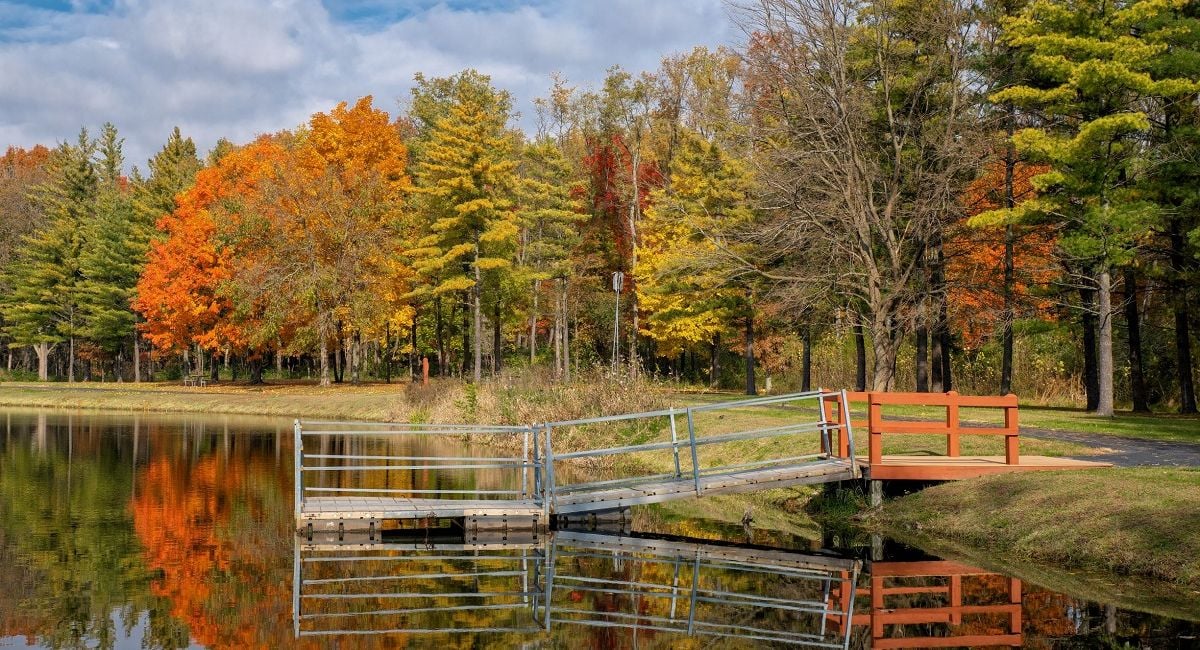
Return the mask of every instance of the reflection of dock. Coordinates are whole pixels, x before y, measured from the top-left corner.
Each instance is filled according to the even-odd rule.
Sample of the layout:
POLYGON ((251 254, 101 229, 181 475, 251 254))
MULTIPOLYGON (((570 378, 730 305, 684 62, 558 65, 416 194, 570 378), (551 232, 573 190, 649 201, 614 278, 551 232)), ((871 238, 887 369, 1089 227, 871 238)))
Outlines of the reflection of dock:
POLYGON ((501 644, 501 635, 514 635, 512 646, 531 635, 571 628, 595 630, 597 634, 619 633, 637 637, 726 637, 822 648, 846 648, 849 630, 836 630, 833 621, 844 620, 853 602, 835 606, 833 595, 852 588, 862 562, 840 557, 682 538, 666 538, 597 532, 556 531, 548 538, 526 533, 476 542, 462 540, 378 539, 298 539, 295 561, 294 622, 297 636, 461 634, 489 634, 487 644, 501 644))

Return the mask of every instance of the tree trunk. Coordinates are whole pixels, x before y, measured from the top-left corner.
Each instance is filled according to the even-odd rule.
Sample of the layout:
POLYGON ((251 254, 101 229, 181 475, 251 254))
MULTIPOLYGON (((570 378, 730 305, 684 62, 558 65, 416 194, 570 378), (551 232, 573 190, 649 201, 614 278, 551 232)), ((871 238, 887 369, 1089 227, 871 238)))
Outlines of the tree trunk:
POLYGON ((383 357, 382 362, 384 373, 385 383, 391 384, 391 367, 392 345, 392 341, 390 329, 390 322, 385 322, 385 336, 383 350, 383 357))
POLYGON ((1150 412, 1148 392, 1145 381, 1142 354, 1142 347, 1136 273, 1132 267, 1126 267, 1123 271, 1123 279, 1125 295, 1124 310, 1128 336, 1128 357, 1130 368, 1130 384, 1133 412, 1150 412))
POLYGON ((324 333, 320 333, 320 349, 319 353, 320 361, 320 377, 319 384, 323 387, 327 387, 331 385, 328 343, 328 338, 324 333))
POLYGON ((721 342, 720 332, 714 334, 711 344, 711 351, 709 369, 709 383, 711 388, 718 388, 720 383, 720 356, 721 342))
POLYGON ((438 358, 438 376, 444 376, 447 370, 446 363, 446 349, 444 335, 444 331, 441 296, 438 296, 435 300, 435 334, 438 358))
POLYGON ((250 374, 249 383, 252 385, 260 385, 264 383, 263 378, 264 364, 262 359, 258 357, 255 357, 250 360, 250 374))
MULTIPOLYGON (((866 352, 864 327, 860 320, 856 320, 853 327, 853 331, 855 347, 855 391, 866 391, 866 352)), ((861 315, 855 317, 861 320, 861 315)))
MULTIPOLYGON (((1015 319, 1015 279, 1014 252, 1015 234, 1012 224, 1007 224, 1005 228, 1003 271, 1003 309, 1000 335, 1002 346, 1001 373, 999 391, 1002 395, 1012 393, 1012 379, 1014 346, 1013 327, 1015 319)), ((1011 141, 1015 127, 1015 108, 1010 101, 1006 106, 1006 132, 1008 136, 1005 155, 1004 204, 1007 209, 1015 208, 1014 178, 1016 161, 1015 146, 1011 141)))
POLYGON ((210 368, 210 381, 216 384, 219 380, 219 370, 220 364, 217 362, 216 357, 217 351, 215 350, 211 353, 209 366, 210 368))
POLYGON ((479 257, 478 243, 475 248, 473 269, 474 268, 475 283, 472 288, 473 306, 473 380, 478 384, 481 380, 481 367, 482 359, 481 338, 482 324, 481 301, 481 272, 478 265, 479 257))
POLYGON ((1097 339, 1096 326, 1097 322, 1096 307, 1096 290, 1091 287, 1080 287, 1079 292, 1081 297, 1084 363, 1084 384, 1086 400, 1085 407, 1087 411, 1095 411, 1099 404, 1099 380, 1097 350, 1097 339))
POLYGON ((135 330, 133 337, 133 367, 134 383, 141 383, 140 347, 140 338, 137 332, 135 330))
POLYGON ((68 383, 73 383, 75 380, 75 339, 73 335, 69 339, 68 373, 68 383))
POLYGON ((361 333, 357 330, 352 333, 350 347, 351 384, 358 385, 361 379, 362 351, 361 333))
POLYGON ((803 344, 801 378, 802 382, 801 389, 802 392, 807 392, 811 390, 812 360, 812 341, 811 328, 806 326, 802 334, 803 344))
POLYGON ((747 395, 756 395, 755 362, 753 346, 754 339, 753 316, 747 316, 745 326, 745 387, 747 395))
POLYGON ((570 381, 571 371, 570 363, 571 359, 570 338, 571 329, 568 314, 568 287, 567 280, 563 279, 561 286, 561 296, 562 324, 561 328, 563 363, 563 377, 564 381, 570 381))
POLYGON ((461 327, 462 349, 461 376, 465 377, 470 370, 470 365, 472 356, 471 351, 470 340, 471 324, 469 307, 471 299, 472 291, 468 291, 463 295, 464 300, 461 306, 461 314, 462 320, 461 327))
POLYGON ((37 343, 33 347, 38 360, 38 375, 39 381, 48 381, 49 367, 48 363, 51 346, 49 343, 37 343))
POLYGON ((915 357, 915 391, 920 392, 929 392, 929 335, 928 328, 922 323, 916 328, 915 357))
POLYGON ((889 317, 881 316, 875 319, 872 324, 872 346, 874 354, 871 390, 876 391, 889 391, 893 388, 895 376, 895 368, 899 343, 889 317))
POLYGON ((496 300, 493 307, 493 342, 492 369, 493 375, 498 375, 501 369, 502 363, 502 340, 501 323, 500 319, 501 315, 501 307, 500 300, 496 300))
POLYGON ((1099 385, 1098 404, 1095 412, 1098 415, 1111 417, 1114 413, 1114 369, 1112 339, 1112 306, 1111 273, 1107 266, 1103 266, 1097 278, 1098 320, 1098 342, 1097 369, 1099 377, 1099 385))
POLYGON ((538 283, 534 281, 532 295, 532 307, 530 317, 529 344, 529 357, 531 369, 534 364, 536 359, 536 326, 538 314, 538 283))
POLYGON ((410 363, 410 371, 411 379, 414 383, 422 376, 420 359, 421 359, 418 349, 418 327, 417 312, 414 312, 412 326, 410 330, 410 345, 412 352, 410 363))
POLYGON ((1187 294, 1188 288, 1185 278, 1185 239, 1179 219, 1171 219, 1169 234, 1170 241, 1171 279, 1167 286, 1171 292, 1171 299, 1174 315, 1174 325, 1177 379, 1179 386, 1179 411, 1183 414, 1197 414, 1197 403, 1193 378, 1193 364, 1191 348, 1189 303, 1187 294))

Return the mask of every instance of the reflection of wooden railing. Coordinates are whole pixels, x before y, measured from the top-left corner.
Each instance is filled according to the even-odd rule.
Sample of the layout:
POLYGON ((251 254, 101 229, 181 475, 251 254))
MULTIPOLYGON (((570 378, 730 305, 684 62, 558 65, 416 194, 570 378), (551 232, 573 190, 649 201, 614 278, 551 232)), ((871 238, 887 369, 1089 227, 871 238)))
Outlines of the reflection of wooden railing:
MULTIPOLYGON (((994 396, 965 396, 953 391, 945 393, 875 392, 846 392, 849 403, 866 403, 868 419, 861 421, 851 420, 852 427, 866 427, 869 435, 869 462, 874 465, 883 463, 882 438, 883 434, 922 434, 945 435, 947 439, 946 456, 957 457, 961 455, 960 437, 964 435, 1005 435, 1005 463, 1011 465, 1019 464, 1018 402, 1016 395, 994 396), (941 420, 884 419, 884 407, 888 405, 944 408, 944 416, 941 420), (961 426, 959 411, 964 408, 1003 409, 1003 427, 974 426, 961 426)), ((841 423, 842 412, 827 399, 823 404, 829 421, 841 423)), ((844 456, 850 452, 845 436, 839 436, 838 454, 844 456)))
MULTIPOLYGON (((1022 642, 1022 585, 1020 580, 1006 577, 1006 602, 990 604, 963 604, 963 578, 978 579, 997 575, 972 566, 950 561, 933 560, 912 562, 872 562, 867 587, 858 587, 855 592, 869 607, 866 611, 856 610, 850 618, 850 625, 868 627, 870 631, 870 648, 877 649, 985 646, 1020 646, 1022 642), (965 617, 998 617, 1007 618, 1002 626, 1005 631, 989 634, 959 629, 965 617), (926 596, 927 600, 940 599, 945 604, 903 607, 896 603, 896 597, 926 596), (888 634, 888 627, 945 624, 946 635, 930 636, 928 627, 888 634), (929 584, 931 579, 944 579, 938 584, 929 584), (913 584, 914 579, 920 579, 921 584, 913 584)), ((830 609, 839 610, 841 604, 849 601, 852 595, 849 586, 843 582, 840 588, 830 595, 830 609)), ((846 620, 836 615, 830 618, 838 631, 845 630, 846 620)))

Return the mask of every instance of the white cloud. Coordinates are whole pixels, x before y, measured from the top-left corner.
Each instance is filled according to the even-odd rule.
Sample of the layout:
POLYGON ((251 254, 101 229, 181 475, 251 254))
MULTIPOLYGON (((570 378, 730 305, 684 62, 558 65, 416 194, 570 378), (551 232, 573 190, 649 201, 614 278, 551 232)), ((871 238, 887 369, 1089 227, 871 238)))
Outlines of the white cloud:
POLYGON ((528 124, 532 99, 545 92, 551 72, 560 72, 577 85, 596 84, 613 63, 634 71, 654 68, 663 55, 701 45, 731 44, 737 37, 720 0, 562 0, 471 10, 443 4, 422 5, 398 20, 381 23, 359 16, 352 22, 339 22, 316 0, 245 1, 241 0, 119 0, 109 12, 66 13, 32 10, 0 2, 0 12, 15 17, 0 28, 0 144, 32 145, 73 139, 81 125, 93 129, 111 120, 125 136, 128 161, 141 166, 177 124, 205 150, 221 136, 244 142, 256 134, 296 126, 314 112, 369 93, 379 106, 394 111, 407 100, 414 72, 440 77, 470 67, 491 75, 496 84, 512 92, 528 124))

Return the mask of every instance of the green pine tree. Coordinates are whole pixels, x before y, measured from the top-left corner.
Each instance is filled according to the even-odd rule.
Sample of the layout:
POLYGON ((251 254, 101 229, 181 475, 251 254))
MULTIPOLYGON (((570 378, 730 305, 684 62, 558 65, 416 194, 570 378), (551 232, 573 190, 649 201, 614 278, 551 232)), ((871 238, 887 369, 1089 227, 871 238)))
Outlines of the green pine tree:
POLYGON ((99 183, 92 159, 96 147, 85 129, 80 132, 76 146, 62 144, 54 153, 51 164, 50 179, 36 190, 36 202, 48 217, 47 225, 27 238, 8 272, 8 284, 12 289, 1 305, 11 346, 33 346, 39 359, 39 379, 48 379, 48 356, 52 346, 65 341, 69 342, 68 377, 73 382, 75 374, 75 344, 83 329, 80 285, 82 280, 81 259, 85 243, 85 227, 96 208, 99 183))
POLYGON ((1113 415, 1112 272, 1130 261, 1156 213, 1156 207, 1133 191, 1143 153, 1141 143, 1152 126, 1144 107, 1151 98, 1195 93, 1198 85, 1194 80, 1155 73, 1154 64, 1169 45, 1144 38, 1141 25, 1165 12, 1171 12, 1187 4, 1184 0, 1148 0, 1127 3, 1081 0, 1066 3, 1037 0, 1005 24, 1008 43, 1029 52, 1029 65, 1037 77, 1032 84, 1014 86, 993 94, 995 103, 1009 102, 1041 116, 1045 126, 1021 130, 1013 137, 1019 151, 1033 161, 1048 163, 1052 170, 1032 180, 1040 196, 1015 207, 981 216, 981 220, 1049 221, 1062 226, 1061 248, 1067 263, 1094 285, 1097 295, 1099 388, 1097 414, 1113 415))
POLYGON ((95 208, 84 225, 86 245, 81 252, 79 294, 83 322, 82 333, 115 360, 124 359, 124 345, 134 334, 135 316, 131 306, 134 289, 144 261, 150 228, 139 222, 127 181, 123 175, 123 141, 112 124, 105 124, 98 142, 96 167, 100 178, 95 208))

